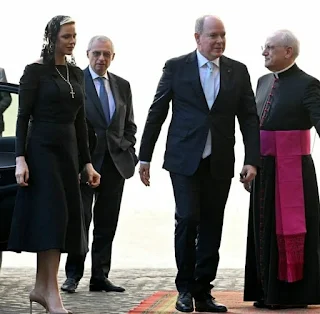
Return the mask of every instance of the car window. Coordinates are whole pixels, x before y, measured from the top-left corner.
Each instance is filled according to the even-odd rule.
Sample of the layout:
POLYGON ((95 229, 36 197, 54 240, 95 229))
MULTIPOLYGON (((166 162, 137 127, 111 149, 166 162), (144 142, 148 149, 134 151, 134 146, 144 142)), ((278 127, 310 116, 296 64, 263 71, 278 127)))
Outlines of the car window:
POLYGON ((15 136, 16 127, 16 123, 18 110, 18 94, 15 93, 2 91, 0 89, 0 133, 2 133, 2 137, 6 137, 15 136))

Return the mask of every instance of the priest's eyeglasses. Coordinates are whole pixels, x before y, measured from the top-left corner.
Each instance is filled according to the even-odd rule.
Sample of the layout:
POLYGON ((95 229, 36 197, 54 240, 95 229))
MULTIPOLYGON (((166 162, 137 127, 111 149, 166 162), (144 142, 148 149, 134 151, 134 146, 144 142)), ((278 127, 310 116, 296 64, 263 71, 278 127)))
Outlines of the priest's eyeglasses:
POLYGON ((261 48, 262 52, 267 51, 267 52, 272 51, 273 51, 276 49, 274 48, 281 47, 287 48, 289 46, 279 45, 264 45, 266 46, 261 46, 261 48))

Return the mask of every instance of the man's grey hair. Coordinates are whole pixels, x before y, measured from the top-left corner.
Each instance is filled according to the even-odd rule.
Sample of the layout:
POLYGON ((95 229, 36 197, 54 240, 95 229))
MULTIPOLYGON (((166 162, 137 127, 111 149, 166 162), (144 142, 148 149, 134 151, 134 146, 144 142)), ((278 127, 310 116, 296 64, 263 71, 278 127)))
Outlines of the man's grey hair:
POLYGON ((203 33, 204 23, 205 19, 211 15, 204 15, 200 17, 196 20, 195 25, 195 33, 201 34, 203 33))
POLYGON ((216 16, 212 15, 204 15, 200 17, 196 20, 195 25, 195 33, 202 34, 203 32, 205 19, 209 17, 213 17, 217 19, 217 20, 221 20, 216 16))
POLYGON ((292 47, 293 54, 294 58, 297 58, 299 56, 300 50, 300 43, 296 36, 289 30, 285 29, 281 29, 274 32, 271 37, 275 39, 280 44, 287 47, 292 47))
POLYGON ((113 43, 109 37, 102 35, 99 35, 92 37, 90 40, 88 45, 88 49, 86 50, 90 51, 91 50, 93 45, 96 41, 105 42, 109 42, 111 43, 112 51, 113 53, 114 51, 114 47, 113 43))

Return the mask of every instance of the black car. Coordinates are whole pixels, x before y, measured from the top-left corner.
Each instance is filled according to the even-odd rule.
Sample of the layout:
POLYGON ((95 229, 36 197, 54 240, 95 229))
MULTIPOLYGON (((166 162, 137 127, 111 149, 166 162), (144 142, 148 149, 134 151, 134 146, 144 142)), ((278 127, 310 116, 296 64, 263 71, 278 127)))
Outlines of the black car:
MULTIPOLYGON (((8 108, 4 113, 0 112, 2 121, 3 118, 5 130, 0 138, 0 251, 6 250, 8 237, 10 230, 10 226, 17 188, 15 177, 15 124, 18 107, 18 90, 19 86, 16 84, 4 83, 0 83, 0 103, 9 100, 10 104, 8 108)), ((1 267, 2 256, 0 252, 0 265, 1 267)), ((3 105, 6 107, 7 103, 3 105)))
MULTIPOLYGON (((11 220, 18 186, 17 187, 15 176, 15 132, 18 109, 18 99, 19 85, 15 84, 0 82, 0 105, 1 103, 1 99, 10 99, 10 105, 3 114, 4 126, 4 131, 0 140, 0 268, 1 266, 2 256, 1 251, 5 251, 7 248, 7 243, 10 231, 11 220)), ((97 144, 97 137, 89 121, 87 121, 89 140, 89 144, 90 152, 93 152, 97 144)), ((81 159, 79 159, 80 169, 83 167, 82 164, 81 159)))

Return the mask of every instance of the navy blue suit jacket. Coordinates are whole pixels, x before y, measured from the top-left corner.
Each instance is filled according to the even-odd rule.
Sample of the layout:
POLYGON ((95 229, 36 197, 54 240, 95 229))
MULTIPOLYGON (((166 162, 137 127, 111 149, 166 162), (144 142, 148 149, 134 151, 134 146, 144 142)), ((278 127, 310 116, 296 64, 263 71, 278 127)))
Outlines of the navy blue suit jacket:
POLYGON ((168 171, 188 176, 194 174, 198 167, 203 153, 209 129, 212 135, 212 150, 211 159, 213 176, 220 178, 230 178, 234 176, 235 116, 239 122, 245 147, 245 164, 260 166, 260 156, 259 121, 256 109, 256 105, 248 71, 245 65, 241 63, 223 56, 220 59, 220 90, 210 111, 201 85, 196 51, 189 54, 176 58, 168 60, 165 65, 153 102, 149 110, 141 142, 139 157, 140 161, 151 161, 154 148, 162 126, 167 116, 170 102, 172 101, 172 119, 169 127, 163 166, 168 171))

